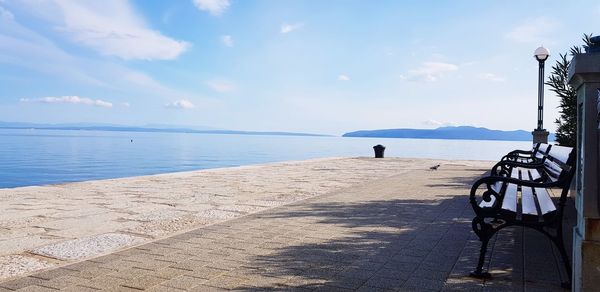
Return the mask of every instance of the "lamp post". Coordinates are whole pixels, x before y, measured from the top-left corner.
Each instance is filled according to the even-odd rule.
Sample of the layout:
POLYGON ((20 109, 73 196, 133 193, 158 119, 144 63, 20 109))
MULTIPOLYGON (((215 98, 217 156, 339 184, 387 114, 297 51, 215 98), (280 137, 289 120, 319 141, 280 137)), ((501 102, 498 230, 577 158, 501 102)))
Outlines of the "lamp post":
POLYGON ((533 138, 533 143, 548 143, 548 138, 549 132, 543 128, 543 116, 544 94, 544 64, 550 55, 550 51, 542 46, 534 50, 534 56, 539 64, 538 94, 537 121, 537 128, 532 132, 533 138))

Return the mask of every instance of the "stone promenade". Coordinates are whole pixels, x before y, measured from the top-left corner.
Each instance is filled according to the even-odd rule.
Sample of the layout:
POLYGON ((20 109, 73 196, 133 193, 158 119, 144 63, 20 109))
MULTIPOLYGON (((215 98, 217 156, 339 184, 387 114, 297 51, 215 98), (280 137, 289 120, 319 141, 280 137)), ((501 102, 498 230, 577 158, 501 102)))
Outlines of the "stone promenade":
POLYGON ((226 290, 249 291, 455 291, 544 291, 561 290, 559 284, 565 275, 548 240, 530 231, 519 228, 504 230, 490 246, 490 270, 494 276, 491 280, 483 281, 466 277, 476 264, 479 242, 471 231, 472 210, 467 201, 470 184, 487 170, 487 164, 463 164, 443 163, 438 170, 430 170, 428 165, 422 165, 404 173, 378 180, 372 180, 293 203, 181 233, 110 254, 0 282, 0 291, 141 291, 217 291, 226 290))

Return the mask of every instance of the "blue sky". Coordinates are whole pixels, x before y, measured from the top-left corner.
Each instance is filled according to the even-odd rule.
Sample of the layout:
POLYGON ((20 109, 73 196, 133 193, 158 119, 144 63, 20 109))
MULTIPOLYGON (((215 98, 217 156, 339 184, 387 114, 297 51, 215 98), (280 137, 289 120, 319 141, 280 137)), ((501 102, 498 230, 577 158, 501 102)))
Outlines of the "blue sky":
MULTIPOLYGON (((600 4, 596 1, 314 1, 191 0, 171 1, 123 1, 0 0, 0 121, 51 123, 91 122, 134 125, 161 124, 200 126, 237 130, 292 131, 338 134, 359 129, 394 128, 432 128, 442 125, 471 125, 499 129, 532 129, 536 126, 537 64, 531 53, 540 45, 549 48, 552 54, 547 63, 547 73, 558 56, 574 44, 579 44, 583 33, 600 33, 600 4)), ((548 90, 546 96, 545 127, 553 131, 558 99, 548 90)))

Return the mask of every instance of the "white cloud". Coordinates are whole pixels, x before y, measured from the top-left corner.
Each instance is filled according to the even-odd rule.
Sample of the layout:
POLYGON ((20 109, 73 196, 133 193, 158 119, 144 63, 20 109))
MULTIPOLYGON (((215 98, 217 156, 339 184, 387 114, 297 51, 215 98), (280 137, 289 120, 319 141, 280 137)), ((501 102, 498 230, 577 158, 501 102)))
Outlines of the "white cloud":
POLYGON ((224 35, 220 37, 223 44, 224 45, 228 47, 232 47, 234 46, 234 42, 231 36, 229 35, 224 35))
POLYGON ((342 74, 340 75, 339 75, 337 79, 340 81, 348 81, 351 79, 346 75, 342 74))
POLYGON ((186 42, 172 39, 163 35, 159 32, 148 27, 142 18, 138 15, 127 1, 116 0, 94 1, 69 1, 50 0, 42 2, 35 1, 25 2, 32 13, 40 16, 50 22, 51 26, 66 35, 71 41, 90 48, 103 55, 115 56, 125 59, 164 60, 174 59, 187 50, 190 45, 186 42))
POLYGON ((559 21, 545 17, 539 17, 537 18, 529 19, 518 25, 506 34, 507 38, 517 42, 526 43, 533 43, 537 44, 548 43, 552 43, 553 34, 560 25, 559 21))
POLYGON ((210 80, 205 82, 205 84, 211 88, 213 90, 220 93, 230 92, 235 90, 236 88, 235 84, 229 81, 225 80, 210 80))
POLYGON ((217 16, 222 14, 230 5, 229 0, 193 0, 194 5, 200 10, 204 11, 208 11, 210 14, 215 15, 217 16))
POLYGON ((289 24, 285 23, 281 25, 280 31, 282 34, 286 34, 298 29, 302 28, 304 25, 304 23, 300 22, 299 23, 289 24))
POLYGON ((94 100, 89 98, 76 96, 66 96, 54 97, 48 96, 50 97, 34 98, 36 99, 22 98, 19 100, 22 102, 33 102, 53 104, 67 104, 86 105, 90 105, 107 108, 113 108, 113 103, 109 102, 98 99, 94 100))
POLYGON ((484 73, 479 75, 479 78, 482 79, 495 82, 504 82, 505 80, 505 78, 492 73, 484 73))
MULTIPOLYGON (((454 64, 442 62, 424 62, 421 67, 408 71, 409 75, 407 78, 410 80, 435 82, 442 76, 446 73, 458 70, 458 66, 454 64)), ((404 78, 402 75, 400 79, 404 78)))
POLYGON ((182 99, 183 100, 179 100, 169 103, 165 104, 165 107, 179 109, 191 109, 195 108, 195 106, 192 102, 188 100, 182 99))
MULTIPOLYGON (((130 96, 143 96, 150 99, 161 100, 156 102, 163 103, 175 96, 187 99, 201 100, 204 106, 214 104, 214 100, 200 96, 195 93, 180 90, 166 86, 146 73, 128 67, 114 59, 98 58, 75 56, 63 50, 51 39, 19 23, 17 19, 7 20, 0 18, 0 66, 5 66, 5 64, 45 75, 49 80, 71 84, 77 84, 121 92, 130 96)), ((38 12, 28 11, 34 14, 38 12)), ((118 107, 121 104, 113 104, 118 107)))

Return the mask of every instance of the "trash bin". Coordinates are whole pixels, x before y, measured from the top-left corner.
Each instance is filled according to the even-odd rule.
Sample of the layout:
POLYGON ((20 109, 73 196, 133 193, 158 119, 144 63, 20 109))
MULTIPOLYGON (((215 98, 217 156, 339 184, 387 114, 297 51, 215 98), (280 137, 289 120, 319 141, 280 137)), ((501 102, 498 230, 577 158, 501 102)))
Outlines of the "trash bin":
POLYGON ((384 158, 384 156, 385 146, 379 144, 375 146, 374 145, 375 158, 384 158))

